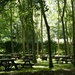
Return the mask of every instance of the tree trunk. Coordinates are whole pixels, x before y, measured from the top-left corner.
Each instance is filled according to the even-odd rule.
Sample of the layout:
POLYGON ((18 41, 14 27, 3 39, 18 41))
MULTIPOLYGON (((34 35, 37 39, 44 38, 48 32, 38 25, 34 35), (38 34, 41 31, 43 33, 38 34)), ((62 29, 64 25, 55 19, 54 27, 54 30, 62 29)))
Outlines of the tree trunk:
POLYGON ((41 46, 42 54, 44 54, 43 47, 43 25, 42 22, 43 24, 42 13, 42 9, 41 11, 41 46))
POLYGON ((41 0, 39 0, 39 3, 41 7, 43 18, 44 16, 44 20, 46 25, 48 38, 48 47, 49 51, 48 49, 49 53, 49 68, 52 68, 53 66, 52 60, 52 56, 50 55, 52 55, 51 50, 51 46, 50 33, 50 26, 49 28, 48 24, 44 10, 43 3, 43 1, 41 0))
POLYGON ((66 43, 67 49, 66 48, 67 51, 68 56, 70 53, 69 45, 68 34, 68 29, 67 18, 67 12, 66 10, 66 15, 65 26, 66 38, 66 43))
POLYGON ((72 19, 73 31, 73 53, 74 59, 73 64, 75 67, 75 9, 74 4, 75 6, 75 1, 73 0, 71 0, 72 10, 72 19))
MULTIPOLYGON (((35 44, 35 33, 33 21, 33 8, 31 11, 31 19, 32 31, 32 45, 33 57, 33 62, 36 63, 36 57, 35 44)), ((32 5, 33 1, 34 0, 30 0, 31 5, 30 3, 32 9, 33 5, 33 3, 32 5)))
POLYGON ((18 43, 19 37, 19 32, 18 25, 17 23, 16 32, 17 30, 16 35, 16 40, 18 43))
MULTIPOLYGON (((22 24, 22 39, 23 51, 23 55, 25 55, 25 16, 20 13, 19 12, 21 22, 22 24)), ((23 4, 22 6, 20 0, 18 0, 19 4, 19 8, 20 12, 24 13, 23 12, 23 10, 22 12, 23 8, 23 4)))
POLYGON ((10 9, 10 20, 11 32, 11 52, 14 53, 14 49, 13 42, 13 31, 12 26, 13 28, 12 21, 12 4, 11 2, 10 9))
POLYGON ((59 54, 59 21, 60 17, 59 19, 60 13, 60 11, 59 0, 58 1, 58 56, 59 54))
POLYGON ((64 5, 61 18, 62 24, 63 33, 64 41, 64 48, 66 56, 67 54, 67 50, 66 41, 65 32, 65 28, 64 24, 65 26, 64 21, 64 16, 66 5, 66 0, 64 0, 64 5))
POLYGON ((22 38, 23 50, 23 55, 25 55, 25 29, 24 18, 20 18, 23 20, 21 20, 22 24, 22 38))

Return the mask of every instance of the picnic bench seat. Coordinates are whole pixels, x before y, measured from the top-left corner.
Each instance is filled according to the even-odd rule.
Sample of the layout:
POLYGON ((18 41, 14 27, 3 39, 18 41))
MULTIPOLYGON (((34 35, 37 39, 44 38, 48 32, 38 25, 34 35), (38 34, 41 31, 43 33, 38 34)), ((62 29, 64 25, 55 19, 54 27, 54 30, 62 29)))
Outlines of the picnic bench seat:
POLYGON ((15 69, 18 70, 18 69, 17 65, 21 65, 19 64, 14 64, 10 63, 8 64, 1 64, 0 66, 4 66, 5 67, 5 71, 10 70, 12 70, 12 67, 15 66, 15 69))
POLYGON ((22 64, 22 67, 31 67, 31 69, 34 64, 32 61, 32 59, 31 59, 27 56, 26 55, 23 59, 24 64, 22 64))
POLYGON ((12 69, 12 65, 13 66, 16 68, 14 69, 18 69, 17 64, 16 65, 14 61, 16 60, 12 59, 0 59, 0 68, 2 66, 6 69, 4 70, 8 70, 12 69))
POLYGON ((26 61, 20 62, 14 64, 18 67, 19 64, 21 67, 22 68, 26 67, 30 67, 33 68, 31 67, 35 64, 33 63, 31 63, 28 61, 25 62, 26 61))
POLYGON ((21 67, 30 67, 33 68, 31 67, 35 64, 33 63, 31 63, 27 64, 29 63, 25 63, 21 65, 23 66, 21 67))

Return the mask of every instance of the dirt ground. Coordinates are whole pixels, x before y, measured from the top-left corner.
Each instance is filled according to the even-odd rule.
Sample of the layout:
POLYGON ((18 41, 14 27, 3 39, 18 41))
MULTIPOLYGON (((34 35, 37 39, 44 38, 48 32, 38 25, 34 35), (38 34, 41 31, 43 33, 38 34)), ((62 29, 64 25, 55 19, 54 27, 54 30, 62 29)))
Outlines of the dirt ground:
POLYGON ((9 72, 11 73, 1 73, 0 75, 75 75, 75 69, 71 70, 63 70, 51 71, 43 71, 31 72, 21 72, 15 73, 13 72, 14 73, 9 72))

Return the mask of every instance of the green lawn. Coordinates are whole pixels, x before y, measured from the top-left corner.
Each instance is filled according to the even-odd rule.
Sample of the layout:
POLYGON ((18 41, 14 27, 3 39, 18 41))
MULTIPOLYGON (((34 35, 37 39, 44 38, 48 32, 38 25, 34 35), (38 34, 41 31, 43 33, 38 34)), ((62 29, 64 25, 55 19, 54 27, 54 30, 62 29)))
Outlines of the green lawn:
MULTIPOLYGON (((51 69, 49 69, 48 62, 49 61, 42 61, 38 63, 33 66, 33 68, 28 68, 30 67, 25 68, 21 68, 18 70, 6 71, 0 71, 0 73, 4 73, 7 72, 5 73, 12 72, 33 72, 43 70, 47 71, 46 70, 54 70, 52 71, 59 70, 70 70, 74 68, 72 64, 71 63, 67 64, 54 64, 54 67, 51 69)), ((1 70, 3 68, 1 67, 0 67, 1 70)))

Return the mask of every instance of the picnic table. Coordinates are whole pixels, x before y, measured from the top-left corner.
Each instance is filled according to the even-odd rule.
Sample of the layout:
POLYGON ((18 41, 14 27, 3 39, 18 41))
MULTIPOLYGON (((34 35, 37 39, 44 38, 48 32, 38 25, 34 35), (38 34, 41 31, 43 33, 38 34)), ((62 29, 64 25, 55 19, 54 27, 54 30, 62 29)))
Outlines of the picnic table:
POLYGON ((11 67, 14 66, 16 70, 17 68, 18 70, 16 63, 15 65, 15 60, 13 59, 0 59, 0 66, 4 66, 5 70, 9 70, 13 68, 11 67))
POLYGON ((33 61, 33 54, 25 54, 24 58, 27 59, 31 59, 29 60, 33 61))
POLYGON ((11 53, 11 57, 15 59, 20 59, 21 58, 21 54, 17 53, 11 53))
POLYGON ((11 54, 0 54, 0 59, 3 58, 11 58, 11 54))
POLYGON ((3 70, 9 70, 14 69, 11 67, 14 67, 17 71, 19 67, 17 66, 20 65, 22 67, 28 67, 26 66, 31 67, 35 64, 33 62, 32 64, 32 59, 30 57, 26 56, 24 57, 26 58, 22 59, 22 62, 16 62, 16 59, 12 58, 12 56, 8 54, 4 54, 0 55, 0 68, 2 65, 5 69, 3 70))
POLYGON ((72 62, 73 58, 71 56, 67 55, 57 55, 53 57, 57 63, 62 62, 60 63, 65 63, 72 62))
POLYGON ((21 66, 26 67, 28 66, 32 68, 32 65, 33 67, 34 63, 32 63, 32 58, 28 57, 30 56, 25 56, 23 59, 24 64, 21 66))

